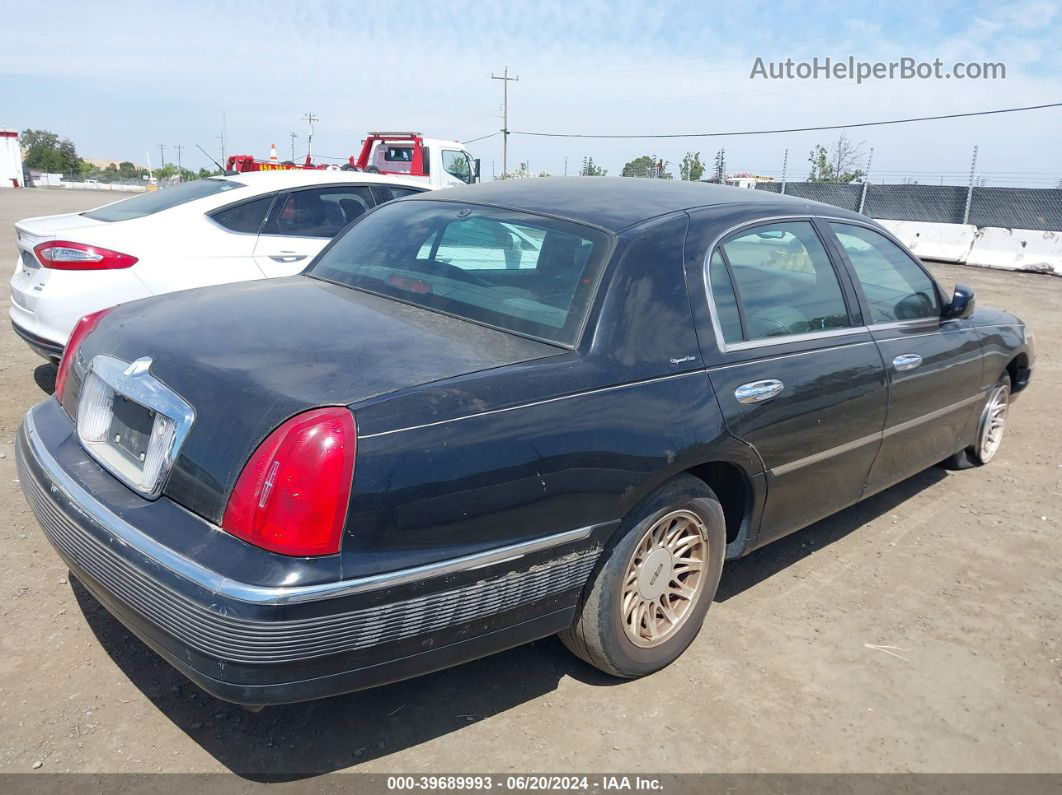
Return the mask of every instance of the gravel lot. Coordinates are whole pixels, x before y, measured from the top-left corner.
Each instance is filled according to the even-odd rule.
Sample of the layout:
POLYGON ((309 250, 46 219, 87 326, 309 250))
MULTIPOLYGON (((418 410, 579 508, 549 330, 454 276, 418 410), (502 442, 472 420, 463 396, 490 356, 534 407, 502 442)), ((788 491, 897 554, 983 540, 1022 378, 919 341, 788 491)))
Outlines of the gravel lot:
MULTIPOLYGON (((1035 328, 1038 358, 1033 384, 1016 404, 1001 453, 989 467, 956 473, 935 468, 727 567, 706 628, 677 664, 645 680, 617 683, 577 661, 553 638, 423 678, 357 694, 250 714, 204 695, 143 646, 76 585, 40 532, 17 485, 12 442, 22 414, 50 391, 55 374, 12 333, 6 321, 8 289, 0 288, 5 317, 0 344, 0 552, 7 574, 0 589, 0 772, 129 772, 234 771, 254 778, 280 774, 307 776, 339 770, 423 772, 904 771, 981 772, 1062 772, 1062 418, 1057 397, 1062 391, 1062 278, 932 265, 946 286, 960 279, 975 287, 979 303, 1014 310, 1035 328)), ((12 223, 19 218, 82 209, 112 200, 113 194, 3 189, 0 193, 0 249, 10 269, 15 254, 12 223)))

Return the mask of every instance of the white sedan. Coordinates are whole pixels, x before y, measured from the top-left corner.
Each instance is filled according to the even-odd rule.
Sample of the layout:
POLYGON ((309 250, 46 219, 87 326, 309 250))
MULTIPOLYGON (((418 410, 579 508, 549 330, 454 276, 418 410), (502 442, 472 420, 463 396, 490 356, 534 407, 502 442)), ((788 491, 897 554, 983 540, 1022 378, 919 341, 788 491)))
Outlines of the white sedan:
POLYGON ((199 180, 147 193, 84 212, 31 218, 16 223, 19 256, 11 282, 11 320, 15 331, 39 354, 57 361, 76 322, 84 315, 121 303, 173 291, 224 283, 292 275, 301 271, 337 232, 378 204, 428 188, 420 180, 345 171, 285 170, 247 173, 199 180))

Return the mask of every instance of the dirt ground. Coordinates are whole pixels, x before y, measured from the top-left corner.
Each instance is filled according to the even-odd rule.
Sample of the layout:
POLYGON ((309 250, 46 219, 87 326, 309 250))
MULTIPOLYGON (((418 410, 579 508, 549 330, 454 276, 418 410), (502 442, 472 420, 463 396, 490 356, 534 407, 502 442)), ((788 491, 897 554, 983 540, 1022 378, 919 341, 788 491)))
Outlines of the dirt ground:
MULTIPOLYGON (((978 303, 1016 311, 1035 329, 1038 358, 1033 384, 1015 405, 1003 449, 990 467, 960 472, 933 469, 728 566, 705 628, 686 654, 672 667, 641 681, 615 682, 584 665, 552 638, 419 679, 329 700, 248 713, 204 695, 141 644, 76 585, 43 536, 19 491, 12 442, 22 414, 50 390, 55 374, 9 330, 7 281, 0 290, 5 318, 0 333, 0 554, 6 573, 0 588, 0 772, 234 771, 254 778, 279 774, 306 776, 340 770, 375 772, 869 772, 1060 772, 1062 767, 1062 420, 1057 396, 1062 392, 1062 278, 931 265, 946 286, 960 280, 976 288, 978 303)), ((88 208, 112 199, 110 194, 4 189, 0 194, 0 252, 10 268, 15 256, 12 222, 23 217, 88 208)))

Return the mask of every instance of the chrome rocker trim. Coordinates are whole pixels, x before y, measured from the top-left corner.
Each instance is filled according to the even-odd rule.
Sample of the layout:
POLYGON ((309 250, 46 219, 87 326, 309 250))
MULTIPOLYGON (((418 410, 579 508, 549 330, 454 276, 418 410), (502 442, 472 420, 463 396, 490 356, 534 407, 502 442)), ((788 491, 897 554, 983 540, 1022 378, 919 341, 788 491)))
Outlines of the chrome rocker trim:
POLYGON ((529 554, 588 538, 597 526, 584 527, 461 557, 384 573, 335 582, 298 586, 268 587, 238 582, 217 573, 159 543, 117 515, 92 496, 63 470, 41 441, 31 412, 25 416, 23 428, 30 452, 47 477, 51 500, 66 502, 79 514, 166 569, 202 588, 226 598, 257 605, 287 605, 332 599, 378 590, 450 574, 482 568, 498 563, 515 560, 529 554))

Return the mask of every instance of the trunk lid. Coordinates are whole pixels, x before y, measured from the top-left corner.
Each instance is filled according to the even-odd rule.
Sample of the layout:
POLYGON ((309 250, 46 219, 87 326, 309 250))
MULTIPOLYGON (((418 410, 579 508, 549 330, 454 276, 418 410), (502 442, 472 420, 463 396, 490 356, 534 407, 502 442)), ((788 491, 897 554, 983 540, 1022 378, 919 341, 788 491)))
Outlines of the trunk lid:
POLYGON ((196 417, 163 493, 213 522, 220 522, 227 497, 250 454, 269 433, 292 415, 323 405, 349 405, 379 395, 459 375, 562 353, 560 348, 306 276, 299 276, 192 290, 134 302, 109 313, 81 348, 87 359, 102 352, 130 362, 145 356, 152 358, 151 373, 191 404, 196 417))
POLYGON ((76 213, 66 213, 57 215, 29 218, 18 221, 15 225, 19 247, 32 252, 32 247, 46 240, 65 239, 69 236, 76 235, 76 230, 107 225, 104 222, 88 218, 76 213))

